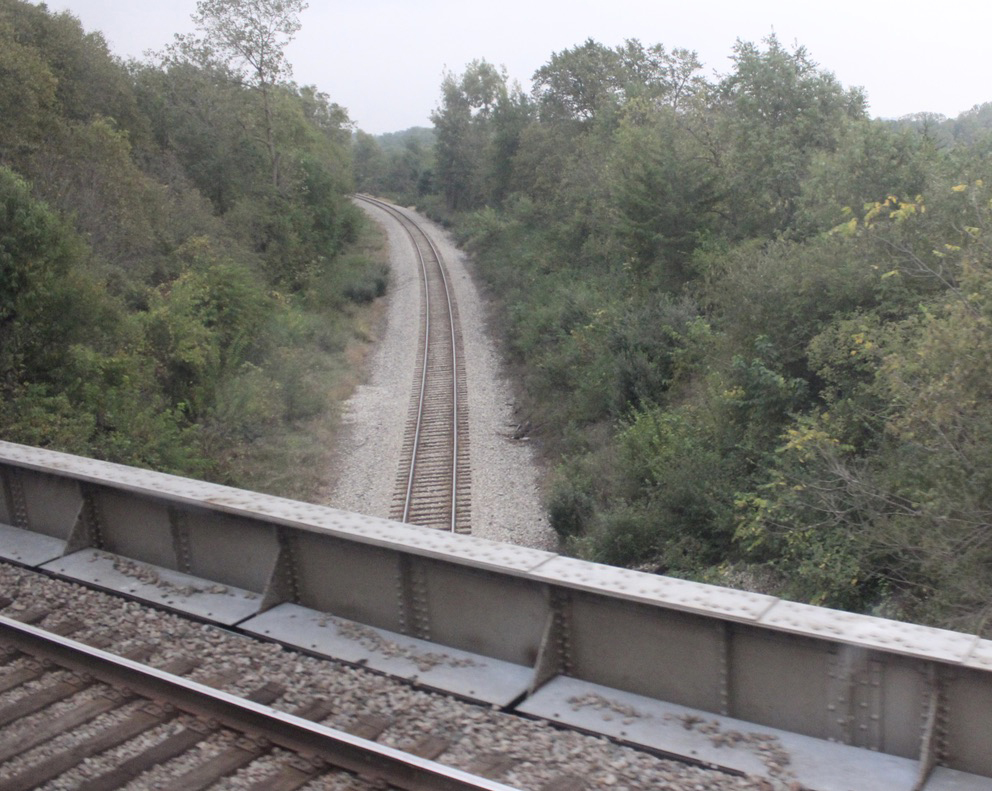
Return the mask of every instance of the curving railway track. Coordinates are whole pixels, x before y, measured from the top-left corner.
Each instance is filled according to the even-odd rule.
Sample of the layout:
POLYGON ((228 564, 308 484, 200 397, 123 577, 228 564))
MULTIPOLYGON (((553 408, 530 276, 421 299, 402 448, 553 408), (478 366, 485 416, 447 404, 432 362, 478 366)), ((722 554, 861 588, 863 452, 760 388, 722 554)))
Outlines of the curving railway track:
POLYGON ((462 358, 462 344, 457 309, 442 256, 429 236, 411 216, 391 204, 366 196, 356 197, 386 212, 400 223, 410 240, 417 257, 421 276, 421 340, 417 357, 417 364, 390 518, 398 521, 460 533, 470 533, 470 475, 468 445, 468 420, 465 371, 462 358))

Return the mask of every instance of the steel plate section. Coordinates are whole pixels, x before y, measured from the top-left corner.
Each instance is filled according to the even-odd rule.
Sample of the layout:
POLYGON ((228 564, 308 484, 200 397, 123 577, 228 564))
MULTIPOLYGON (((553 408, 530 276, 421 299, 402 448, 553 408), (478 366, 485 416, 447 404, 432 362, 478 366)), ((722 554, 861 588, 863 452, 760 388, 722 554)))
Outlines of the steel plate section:
POLYGON ((520 712, 723 769, 776 779, 784 784, 824 791, 876 791, 883 789, 911 791, 917 778, 918 765, 916 761, 803 736, 640 696, 565 677, 557 677, 515 709, 520 712))
POLYGON ((62 556, 66 542, 59 539, 0 523, 0 558, 31 566, 37 566, 62 556))
POLYGON ((729 656, 729 682, 730 696, 728 712, 740 719, 821 739, 833 738, 844 741, 847 704, 839 705, 839 699, 846 688, 845 680, 833 671, 838 659, 829 651, 830 645, 817 640, 740 626, 735 633, 729 656))
POLYGON ((99 547, 111 553, 158 566, 178 570, 168 504, 160 501, 102 487, 93 491, 99 513, 101 542, 99 547))
POLYGON ((323 534, 302 532, 293 536, 291 555, 297 589, 297 603, 309 608, 393 631, 405 631, 404 616, 404 594, 400 580, 400 555, 396 552, 323 534))
POLYGON ((943 761, 956 769, 989 777, 989 788, 992 789, 992 681, 988 673, 958 668, 945 683, 946 721, 940 725, 949 760, 943 761))
POLYGON ((0 441, 0 462, 8 462, 20 467, 47 472, 61 473, 68 477, 88 482, 107 485, 144 494, 155 494, 161 491, 184 499, 203 500, 216 485, 152 471, 4 441, 0 441))
POLYGON ((843 643, 878 649, 884 651, 945 662, 962 663, 970 656, 978 640, 976 636, 929 627, 780 600, 760 621, 761 625, 775 629, 843 643))
POLYGON ((992 786, 992 779, 965 773, 943 767, 935 768, 928 781, 923 787, 923 791, 988 791, 992 786))
POLYGON ((67 541, 82 504, 82 496, 77 482, 70 479, 33 472, 23 472, 21 476, 20 484, 23 490, 29 530, 67 541))
POLYGON ((312 506, 305 520, 279 515, 287 523, 293 523, 306 528, 321 528, 338 536, 411 554, 461 562, 466 565, 511 573, 523 574, 555 557, 554 553, 466 536, 414 525, 408 525, 383 519, 345 512, 336 509, 312 506))
POLYGON ((987 671, 992 671, 992 640, 978 639, 973 647, 972 651, 964 661, 964 665, 973 669, 987 671))
POLYGON ((732 620, 750 622, 757 620, 778 601, 775 597, 723 588, 694 582, 597 564, 565 557, 556 556, 531 572, 532 577, 572 588, 605 594, 618 598, 732 620))
POLYGON ((531 668, 517 665, 442 646, 389 631, 375 628, 292 604, 282 604, 241 624, 240 628, 244 631, 316 654, 353 664, 357 664, 431 688, 445 691, 464 698, 502 707, 508 705, 526 691, 532 674, 531 668))
POLYGON ((271 576, 279 550, 276 528, 269 524, 225 514, 216 514, 197 510, 184 516, 183 525, 189 547, 189 572, 196 576, 262 593, 271 576))
POLYGON ((16 520, 13 513, 13 504, 8 502, 9 494, 7 490, 7 476, 11 468, 0 465, 0 524, 13 524, 16 520))
POLYGON ((232 625, 253 615, 258 611, 261 599, 258 594, 149 564, 141 563, 98 550, 86 549, 47 564, 43 568, 56 574, 156 605, 226 625, 232 625))
MULTIPOLYGON (((879 694, 883 704, 879 713, 879 725, 881 733, 879 748, 885 752, 906 757, 916 757, 921 754, 922 738, 925 729, 932 695, 936 692, 932 683, 932 664, 908 657, 881 654, 863 649, 852 649, 863 652, 876 660, 884 662, 884 670, 880 682, 879 694)), ((838 646, 838 654, 843 657, 845 650, 851 650, 846 646, 838 646)))
POLYGON ((723 622, 681 611, 661 610, 636 602, 581 593, 574 595, 567 609, 570 675, 606 686, 715 712, 722 711, 725 703, 725 636, 723 622))
POLYGON ((533 667, 536 663, 548 617, 548 602, 544 586, 533 581, 496 574, 480 569, 420 558, 414 562, 414 575, 423 579, 423 605, 429 626, 429 636, 432 641, 513 663, 533 667))

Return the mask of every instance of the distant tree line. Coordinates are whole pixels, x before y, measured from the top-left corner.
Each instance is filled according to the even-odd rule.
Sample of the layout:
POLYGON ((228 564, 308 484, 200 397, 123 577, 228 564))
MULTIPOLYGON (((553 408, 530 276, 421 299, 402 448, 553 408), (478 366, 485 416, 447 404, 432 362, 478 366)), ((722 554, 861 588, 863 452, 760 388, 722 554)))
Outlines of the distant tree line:
MULTIPOLYGON (((547 499, 552 522, 569 551, 595 560, 776 593, 816 603, 992 633, 992 115, 987 104, 954 120, 924 115, 890 123, 869 118, 863 92, 843 86, 801 47, 789 49, 772 36, 760 43, 737 42, 729 73, 709 80, 694 53, 631 40, 613 49, 591 40, 552 55, 526 94, 503 71, 481 59, 442 80, 429 172, 391 182, 387 167, 377 170, 377 183, 409 196, 453 225, 500 302, 499 316, 511 359, 522 381, 535 439, 554 466, 547 499)), ((364 141, 366 162, 387 157, 364 141)))
POLYGON ((77 18, 20 0, 0 0, 0 438, 240 483, 237 460, 259 435, 318 412, 327 398, 318 379, 318 351, 340 348, 348 339, 335 317, 384 288, 384 274, 341 254, 359 232, 358 214, 345 197, 351 190, 351 125, 345 111, 314 88, 291 83, 280 48, 296 29, 301 2, 207 0, 197 5, 197 36, 182 38, 152 61, 123 63, 111 55, 101 34, 84 32, 77 18))

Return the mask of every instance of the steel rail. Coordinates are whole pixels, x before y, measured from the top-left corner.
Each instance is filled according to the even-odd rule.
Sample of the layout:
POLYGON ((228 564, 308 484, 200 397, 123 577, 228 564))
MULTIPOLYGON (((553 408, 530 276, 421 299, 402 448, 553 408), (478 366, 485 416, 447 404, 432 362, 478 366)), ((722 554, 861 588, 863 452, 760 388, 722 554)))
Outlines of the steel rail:
POLYGON ((293 752, 315 757, 334 767, 385 782, 397 788, 412 791, 513 791, 512 787, 480 777, 259 704, 238 697, 8 618, 0 615, 0 641, 36 658, 92 677, 116 688, 126 687, 140 696, 168 703, 197 717, 214 720, 226 727, 266 739, 293 752))
POLYGON ((446 302, 451 350, 452 372, 451 390, 452 398, 452 449, 449 532, 456 533, 458 504, 459 412, 458 382, 459 357, 457 347, 457 331, 450 287, 442 256, 430 237, 416 222, 393 206, 383 201, 362 194, 355 197, 380 208, 397 219, 410 239, 417 254, 423 279, 425 300, 424 312, 425 318, 422 369, 415 431, 402 518, 402 522, 408 522, 414 497, 414 483, 421 437, 423 428, 428 374, 428 360, 430 345, 430 278, 427 264, 420 246, 411 229, 415 229, 434 255, 446 302))

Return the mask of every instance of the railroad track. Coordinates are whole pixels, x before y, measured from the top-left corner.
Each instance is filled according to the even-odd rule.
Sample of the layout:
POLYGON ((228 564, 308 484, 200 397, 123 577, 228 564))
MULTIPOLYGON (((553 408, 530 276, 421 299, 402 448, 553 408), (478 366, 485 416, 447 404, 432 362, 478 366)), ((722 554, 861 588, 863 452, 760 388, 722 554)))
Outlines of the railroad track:
POLYGON ((417 369, 410 403, 401 459, 390 518, 398 521, 460 533, 470 533, 470 475, 468 445, 468 420, 465 373, 462 358, 462 344, 457 309, 442 256, 428 235, 412 217, 388 203, 365 196, 356 196, 361 200, 376 206, 397 220, 407 233, 415 250, 421 274, 421 341, 417 357, 417 369))
MULTIPOLYGON (((318 723, 333 711, 333 702, 317 696, 290 714, 269 707, 286 689, 274 680, 261 685, 244 698, 214 688, 231 681, 230 674, 213 674, 202 684, 183 677, 199 668, 199 659, 178 656, 157 669, 139 663, 155 650, 144 645, 121 657, 66 637, 84 625, 67 618, 53 634, 22 622, 42 620, 47 612, 21 611, 21 622, 0 615, 0 786, 7 791, 29 791, 55 781, 82 791, 106 791, 122 788, 173 761, 168 778, 154 777, 155 788, 183 791, 203 790, 262 758, 269 762, 246 787, 263 791, 292 791, 316 780, 344 774, 357 775, 359 784, 346 787, 510 791, 509 787, 318 723), (100 764, 100 756, 130 743, 139 745, 126 756, 100 764), (88 770, 80 774, 79 767, 95 758, 88 770)), ((363 735, 374 738, 366 726, 363 735)))

